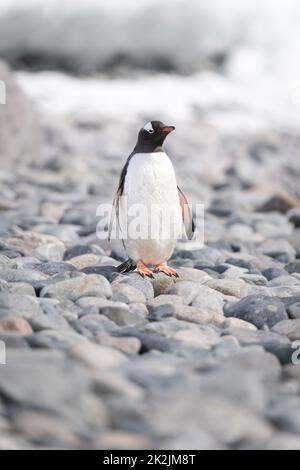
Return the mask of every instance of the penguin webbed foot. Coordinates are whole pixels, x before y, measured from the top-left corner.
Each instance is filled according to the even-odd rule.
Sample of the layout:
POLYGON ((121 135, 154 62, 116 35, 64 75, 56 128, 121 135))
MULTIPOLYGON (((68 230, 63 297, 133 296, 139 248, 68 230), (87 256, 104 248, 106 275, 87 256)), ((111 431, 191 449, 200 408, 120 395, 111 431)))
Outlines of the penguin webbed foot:
POLYGON ((177 272, 174 268, 169 267, 166 263, 162 263, 162 264, 156 266, 154 270, 155 273, 157 273, 161 272, 165 274, 170 277, 180 278, 177 272))
POLYGON ((143 262, 139 261, 137 264, 137 271, 141 276, 142 277, 148 277, 153 279, 154 278, 153 274, 153 270, 147 267, 143 262))

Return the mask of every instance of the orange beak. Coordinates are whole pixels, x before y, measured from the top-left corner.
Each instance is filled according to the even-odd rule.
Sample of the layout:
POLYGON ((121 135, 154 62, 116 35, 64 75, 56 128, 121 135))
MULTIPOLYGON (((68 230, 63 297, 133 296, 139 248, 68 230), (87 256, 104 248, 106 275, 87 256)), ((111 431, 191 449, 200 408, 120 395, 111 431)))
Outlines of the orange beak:
POLYGON ((171 131, 175 130, 175 127, 173 126, 170 126, 162 128, 162 131, 168 133, 173 132, 171 131))

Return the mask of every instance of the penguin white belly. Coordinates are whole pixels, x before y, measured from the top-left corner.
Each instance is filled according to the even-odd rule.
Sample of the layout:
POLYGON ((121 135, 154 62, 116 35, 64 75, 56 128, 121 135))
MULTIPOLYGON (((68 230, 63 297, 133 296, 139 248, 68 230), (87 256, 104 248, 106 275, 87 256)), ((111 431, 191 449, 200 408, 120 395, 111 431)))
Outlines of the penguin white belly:
POLYGON ((141 261, 146 264, 159 264, 168 260, 173 252, 177 239, 181 233, 182 227, 182 217, 174 168, 168 156, 163 152, 156 152, 152 153, 143 153, 135 154, 130 160, 125 179, 123 195, 120 206, 120 224, 124 239, 125 248, 129 257, 135 261, 141 261))

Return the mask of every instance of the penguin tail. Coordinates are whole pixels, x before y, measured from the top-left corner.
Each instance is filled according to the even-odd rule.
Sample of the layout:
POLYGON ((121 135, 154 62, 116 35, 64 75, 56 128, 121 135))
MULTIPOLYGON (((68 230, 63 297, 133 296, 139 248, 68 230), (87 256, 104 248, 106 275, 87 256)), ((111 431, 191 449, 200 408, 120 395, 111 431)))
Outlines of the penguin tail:
POLYGON ((132 271, 136 269, 136 264, 133 260, 129 259, 125 261, 118 266, 117 267, 117 272, 122 273, 128 272, 132 271))

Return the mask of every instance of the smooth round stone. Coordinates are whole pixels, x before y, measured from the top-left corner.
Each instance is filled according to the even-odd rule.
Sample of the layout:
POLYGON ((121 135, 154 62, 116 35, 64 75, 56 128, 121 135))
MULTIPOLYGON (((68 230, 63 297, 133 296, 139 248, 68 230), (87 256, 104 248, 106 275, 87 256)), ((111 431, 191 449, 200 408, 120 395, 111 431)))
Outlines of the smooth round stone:
POLYGON ((102 431, 99 437, 95 436, 92 444, 95 449, 118 449, 122 450, 135 449, 147 449, 151 447, 151 441, 147 437, 136 432, 116 430, 110 430, 103 432, 102 431))
POLYGON ((258 251, 270 257, 279 259, 283 262, 287 262, 295 260, 296 251, 293 247, 287 240, 283 239, 267 239, 258 247, 258 251))
POLYGON ((34 269, 40 272, 49 276, 51 276, 69 271, 76 271, 76 268, 70 264, 65 262, 52 261, 49 262, 45 262, 29 264, 28 263, 27 267, 34 269))
POLYGON ((10 267, 12 267, 18 269, 24 269, 32 267, 37 264, 42 263, 42 261, 38 258, 35 256, 22 256, 24 257, 20 257, 14 260, 14 265, 10 267))
POLYGON ((224 315, 219 313, 215 313, 212 318, 211 323, 215 326, 221 329, 224 322, 224 315))
MULTIPOLYGON (((40 441, 49 442, 54 441, 63 447, 68 447, 75 448, 80 445, 80 441, 76 434, 70 430, 67 424, 60 416, 52 415, 44 411, 35 411, 23 410, 14 420, 14 429, 23 436, 30 441, 40 441)), ((103 415, 101 419, 104 419, 103 415)))
POLYGON ((86 254, 94 254, 99 256, 105 254, 101 247, 93 245, 75 245, 65 250, 64 256, 64 260, 67 261, 73 258, 86 254))
POLYGON ((217 280, 210 280, 206 282, 206 285, 226 295, 229 295, 240 298, 247 296, 249 293, 250 288, 248 284, 242 280, 238 279, 219 279, 217 280))
POLYGON ((125 304, 136 303, 145 303, 146 301, 145 295, 142 291, 131 285, 123 283, 119 283, 112 285, 112 293, 113 291, 112 299, 113 301, 122 302, 127 303, 125 304))
POLYGON ((300 319, 300 300, 299 302, 295 302, 295 303, 287 307, 287 312, 290 318, 293 319, 300 319))
POLYGON ((198 325, 188 322, 180 321, 174 318, 168 318, 161 321, 155 321, 147 323, 141 328, 143 332, 150 333, 155 333, 159 335, 165 336, 166 338, 170 338, 177 332, 181 330, 190 329, 196 329, 198 332, 198 325))
MULTIPOLYGON (((106 369, 105 373, 97 374, 94 378, 94 390, 96 394, 100 397, 106 397, 129 398, 129 399, 137 402, 144 397, 144 390, 135 383, 127 378, 125 375, 120 369, 112 370, 106 369)), ((99 337, 95 339, 98 341, 99 337)))
POLYGON ((203 310, 213 314, 213 315, 217 313, 222 314, 223 312, 223 306, 225 298, 223 294, 209 287, 200 284, 198 292, 192 302, 192 306, 201 308, 203 310))
POLYGON ((99 274, 103 276, 111 282, 112 281, 113 281, 116 276, 119 276, 119 273, 117 271, 115 266, 107 265, 109 266, 103 265, 100 266, 98 265, 94 266, 87 266, 80 271, 86 274, 99 274))
POLYGON ((295 319, 293 320, 285 320, 278 323, 274 326, 272 327, 271 331, 287 336, 291 341, 296 340, 300 340, 300 319, 295 319))
POLYGON ((271 327, 280 321, 288 318, 286 313, 284 304, 279 300, 275 298, 259 295, 250 295, 240 300, 239 302, 227 304, 224 309, 224 313, 226 317, 236 317, 254 324, 258 328, 262 328, 266 325, 271 327))
POLYGON ((294 273, 300 273, 300 260, 296 260, 296 261, 289 263, 285 266, 285 270, 289 273, 291 274, 294 273))
POLYGON ((227 317, 229 318, 224 319, 221 325, 223 329, 230 328, 243 328, 248 329, 253 331, 257 330, 257 327, 253 324, 247 321, 243 320, 239 318, 231 317, 227 317))
POLYGON ((101 258, 101 256, 91 253, 87 253, 85 254, 79 255, 75 257, 71 258, 68 259, 68 263, 69 263, 79 270, 87 267, 90 266, 96 265, 101 258))
POLYGON ((79 343, 72 348, 69 353, 74 358, 78 360, 87 366, 93 369, 104 369, 109 368, 109 369, 121 366, 127 361, 126 356, 119 351, 114 348, 94 343, 88 340, 84 340, 79 343))
POLYGON ((213 348, 213 354, 219 358, 224 359, 228 358, 237 353, 237 352, 240 347, 238 340, 234 337, 230 335, 226 335, 228 336, 223 336, 220 342, 216 344, 213 348))
MULTIPOLYGON (((246 273, 241 276, 241 280, 242 280, 251 285, 264 286, 267 284, 267 279, 263 276, 259 274, 251 273, 246 273)), ((250 294, 251 292, 251 288, 249 292, 250 294)))
POLYGON ((206 246, 206 247, 200 249, 190 250, 183 250, 177 251, 173 254, 172 259, 175 258, 191 259, 196 261, 199 262, 205 262, 216 264, 220 258, 221 253, 220 252, 220 251, 214 248, 206 246))
POLYGON ((291 343, 288 338, 273 332, 260 330, 254 331, 249 330, 244 328, 228 328, 222 332, 221 336, 229 334, 234 336, 238 339, 239 343, 243 346, 260 345, 267 351, 276 356, 281 363, 285 364, 290 363, 293 350, 291 347, 291 343))
POLYGON ((64 243, 57 241, 53 242, 50 242, 46 244, 42 245, 41 245, 35 249, 35 253, 36 253, 38 257, 41 257, 51 261, 61 261, 63 257, 63 255, 65 251, 65 247, 64 243))
POLYGON ((92 214, 82 209, 73 208, 65 211, 62 217, 59 222, 62 224, 66 224, 83 225, 83 226, 92 224, 95 220, 95 214, 92 214))
POLYGON ((82 274, 81 276, 57 282, 44 287, 39 295, 42 297, 65 297, 73 301, 75 301, 81 297, 88 296, 96 296, 110 298, 112 295, 111 287, 107 279, 100 275, 88 275, 82 274))
POLYGON ((167 304, 175 305, 173 304, 183 305, 183 301, 182 297, 174 294, 161 294, 163 295, 159 295, 153 299, 149 300, 147 303, 147 307, 150 312, 151 312, 156 308, 163 305, 169 305, 167 304))
POLYGON ((141 342, 138 338, 134 337, 120 337, 104 335, 101 335, 96 338, 97 343, 106 346, 112 347, 117 349, 126 354, 136 354, 140 351, 141 347, 141 342))
POLYGON ((30 269, 3 269, 5 270, 0 270, 0 279, 2 279, 8 282, 19 282, 31 284, 36 281, 41 281, 46 280, 48 276, 38 271, 30 269))
POLYGON ((289 236, 291 233, 291 227, 287 222, 285 218, 284 223, 284 224, 280 223, 276 223, 278 222, 277 220, 272 223, 262 221, 257 223, 256 226, 257 231, 265 238, 278 237, 282 237, 289 236))
POLYGON ((113 302, 111 305, 101 308, 101 313, 114 322, 119 326, 134 325, 132 326, 143 325, 147 322, 146 319, 148 312, 144 304, 134 304, 128 305, 124 303, 120 302, 113 302))
POLYGON ((176 313, 176 303, 175 305, 169 304, 164 304, 166 305, 161 305, 151 309, 151 312, 149 313, 148 320, 151 321, 158 321, 164 319, 168 317, 175 317, 176 313))
POLYGON ((300 281, 293 276, 291 275, 287 275, 287 274, 275 278, 268 282, 268 287, 282 287, 299 286, 299 292, 300 290, 300 281))
POLYGON ((198 347, 206 349, 209 349, 217 344, 222 341, 217 333, 212 329, 208 327, 204 331, 205 326, 202 326, 203 330, 189 330, 187 329, 181 330, 172 335, 172 339, 180 342, 187 346, 198 347))
POLYGON ((32 333, 32 329, 29 323, 23 318, 16 316, 11 316, 0 319, 0 332, 15 332, 19 333, 23 335, 27 335, 32 333))
POLYGON ((253 268, 252 262, 239 258, 230 257, 225 260, 225 263, 235 266, 250 270, 251 269, 253 268))
POLYGON ((51 314, 38 314, 28 319, 28 321, 34 331, 52 330, 56 330, 71 329, 69 324, 64 317, 58 313, 54 312, 51 314))
POLYGON ((0 292, 12 294, 14 294, 36 296, 33 286, 28 283, 20 282, 14 282, 10 283, 6 281, 2 280, 0 280, 0 292))
POLYGON ((100 334, 115 334, 119 329, 115 322, 112 321, 103 315, 99 315, 92 307, 87 314, 80 317, 80 320, 72 322, 72 325, 75 330, 86 337, 90 337, 90 332, 94 338, 100 334))
POLYGON ((135 288, 143 292, 144 296, 145 296, 146 300, 152 299, 154 296, 154 290, 151 282, 149 278, 143 278, 137 273, 130 273, 126 275, 120 275, 113 280, 112 284, 112 288, 119 283, 122 283, 130 285, 135 288))
POLYGON ((59 203, 45 202, 40 205, 40 211, 41 215, 49 218, 56 222, 61 218, 64 212, 64 210, 66 206, 64 203, 58 204, 59 203))
POLYGON ((195 264, 194 268, 200 270, 205 273, 210 277, 208 278, 214 279, 218 279, 220 278, 220 274, 213 268, 207 267, 204 265, 200 264, 195 264))
POLYGON ((78 334, 73 330, 64 330, 48 329, 46 330, 40 331, 30 336, 26 337, 28 342, 32 348, 48 348, 50 349, 67 351, 75 345, 82 341, 82 335, 78 334))
POLYGON ((262 271, 262 275, 269 281, 274 279, 274 278, 286 275, 286 271, 284 269, 278 268, 268 268, 262 271))
POLYGON ((178 320, 182 320, 182 321, 195 323, 204 325, 209 324, 212 320, 214 316, 211 312, 208 312, 200 308, 196 307, 180 305, 179 304, 175 306, 175 316, 178 320))
POLYGON ((101 308, 115 304, 115 302, 109 299, 102 297, 87 296, 83 296, 76 300, 76 305, 77 305, 81 308, 86 309, 92 307, 97 307, 97 309, 101 310, 101 308))
POLYGON ((227 264, 222 264, 218 265, 210 269, 214 269, 217 273, 221 274, 220 275, 224 273, 230 268, 231 268, 231 266, 227 264))
POLYGON ((197 295, 199 291, 200 286, 197 282, 191 281, 184 281, 178 280, 167 292, 167 294, 175 295, 180 297, 183 299, 183 303, 187 305, 191 304, 197 295))
POLYGON ((299 288, 298 284, 293 284, 291 285, 283 285, 273 287, 259 286, 253 286, 251 290, 252 295, 253 294, 264 295, 268 297, 277 297, 281 298, 282 303, 283 302, 285 298, 289 298, 293 296, 296 296, 299 292, 299 288))
POLYGON ((243 274, 248 274, 248 270, 247 269, 235 266, 231 266, 233 267, 229 267, 223 274, 222 272, 222 278, 227 279, 232 279, 241 278, 243 274))
POLYGON ((253 230, 250 226, 241 224, 233 224, 228 227, 228 236, 235 238, 239 240, 246 240, 246 241, 250 240, 255 237, 255 234, 253 230))
POLYGON ((74 225, 70 224, 61 224, 57 225, 53 224, 40 224, 42 225, 35 226, 33 230, 43 233, 48 234, 55 237, 59 240, 64 243, 73 243, 78 241, 79 237, 77 233, 79 226, 74 225))
POLYGON ((192 268, 188 267, 178 267, 177 272, 181 281, 190 281, 200 283, 205 283, 208 279, 209 281, 210 277, 206 272, 199 269, 192 268))
POLYGON ((17 316, 28 318, 42 312, 38 302, 37 298, 32 296, 6 293, 0 293, 0 318, 7 317, 12 316, 10 315, 17 316))

